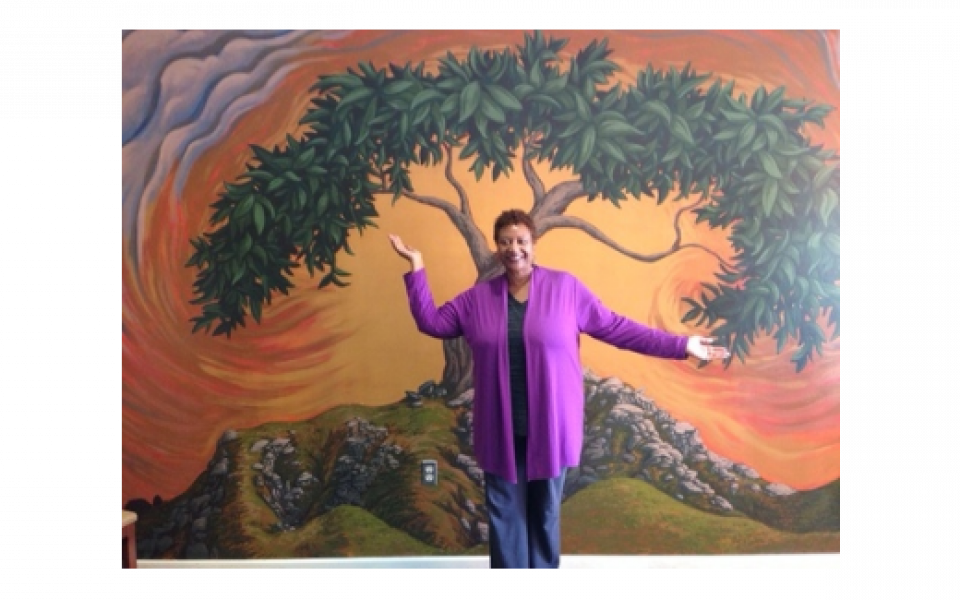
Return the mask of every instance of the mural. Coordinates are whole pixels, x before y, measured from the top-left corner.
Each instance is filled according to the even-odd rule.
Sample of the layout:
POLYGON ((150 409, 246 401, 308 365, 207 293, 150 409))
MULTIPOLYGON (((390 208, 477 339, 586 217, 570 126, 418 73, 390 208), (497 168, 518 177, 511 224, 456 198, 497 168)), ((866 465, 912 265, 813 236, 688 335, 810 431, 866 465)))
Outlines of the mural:
POLYGON ((498 275, 489 231, 498 212, 515 207, 530 211, 541 231, 537 262, 574 272, 614 310, 676 333, 711 333, 733 351, 725 364, 660 361, 582 340, 586 425, 582 464, 567 475, 563 508, 563 551, 567 554, 689 554, 839 552, 840 507, 839 168, 839 32, 694 31, 131 32, 123 37, 123 503, 138 514, 138 550, 143 558, 249 558, 487 554, 482 476, 471 454, 472 391, 471 356, 459 340, 441 343, 416 332, 400 278, 406 267, 391 250, 385 234, 395 231, 424 252, 435 298, 442 302, 477 281, 498 275), (437 478, 423 478, 423 461, 437 461, 437 478))

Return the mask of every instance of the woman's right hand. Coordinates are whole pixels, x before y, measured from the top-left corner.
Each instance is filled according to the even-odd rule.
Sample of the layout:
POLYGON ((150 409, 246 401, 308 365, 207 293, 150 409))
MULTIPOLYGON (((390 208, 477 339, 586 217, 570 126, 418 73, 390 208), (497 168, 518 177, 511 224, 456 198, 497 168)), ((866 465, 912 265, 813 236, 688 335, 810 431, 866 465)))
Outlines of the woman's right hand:
POLYGON ((416 271, 423 268, 423 259, 420 251, 406 245, 398 235, 389 233, 388 237, 393 247, 397 254, 408 261, 411 267, 411 271, 416 271))

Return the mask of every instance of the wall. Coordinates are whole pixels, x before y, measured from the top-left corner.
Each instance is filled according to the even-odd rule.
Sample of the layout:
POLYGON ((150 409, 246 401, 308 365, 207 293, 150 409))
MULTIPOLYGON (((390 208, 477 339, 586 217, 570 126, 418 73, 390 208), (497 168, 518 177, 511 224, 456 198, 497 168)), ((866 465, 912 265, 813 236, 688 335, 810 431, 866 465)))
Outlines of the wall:
MULTIPOLYGON (((340 253, 337 266, 351 273, 349 286, 315 289, 319 278, 297 270, 290 296, 277 295, 258 324, 251 320, 228 338, 191 331, 196 268, 185 267, 194 249, 189 242, 209 230, 210 204, 254 162, 251 145, 272 149, 309 132, 299 121, 311 106, 316 78, 369 62, 377 68, 423 62, 431 70, 448 51, 461 58, 473 47, 499 50, 524 44, 524 32, 154 32, 126 32, 123 45, 123 502, 141 513, 141 551, 148 558, 268 558, 363 556, 482 555, 484 517, 464 426, 468 399, 445 397, 428 384, 438 382, 446 360, 438 342, 417 333, 408 314, 400 275, 406 268, 389 247, 385 234, 395 231, 424 251, 437 301, 449 299, 476 279, 468 247, 441 211, 409 196, 391 205, 388 194, 377 195, 377 227, 349 237, 353 255, 340 253), (421 458, 441 460, 441 486, 422 486, 417 479, 421 458)), ((564 551, 571 554, 711 554, 839 551, 839 337, 825 340, 818 355, 800 371, 770 335, 759 335, 743 361, 703 368, 624 353, 585 337, 582 348, 588 413, 599 430, 587 436, 594 453, 568 483, 564 517, 564 551), (643 408, 645 418, 624 424, 620 401, 643 408), (643 446, 654 438, 667 458, 643 446), (642 437, 644 419, 654 426, 642 437)), ((584 219, 616 245, 576 229, 554 229, 538 243, 538 263, 573 271, 612 308, 635 319, 680 333, 708 332, 685 319, 684 297, 699 298, 706 284, 717 283, 718 262, 735 260, 729 231, 707 228, 689 213, 696 199, 663 202, 645 196, 616 205, 604 200, 574 202, 564 215, 584 219), (675 222, 688 249, 652 261, 676 240, 675 222)), ((839 151, 838 32, 579 32, 549 33, 569 40, 567 54, 605 38, 624 85, 635 85, 640 71, 692 68, 751 96, 758 87, 830 106, 822 127, 804 127, 808 141, 839 151)), ((509 178, 475 180, 466 161, 455 161, 450 176, 440 167, 412 167, 416 196, 456 200, 452 178, 471 200, 474 221, 485 234, 501 209, 531 206, 532 190, 516 168, 509 178)), ((551 170, 541 163, 535 169, 547 188, 575 178, 570 169, 551 170)))

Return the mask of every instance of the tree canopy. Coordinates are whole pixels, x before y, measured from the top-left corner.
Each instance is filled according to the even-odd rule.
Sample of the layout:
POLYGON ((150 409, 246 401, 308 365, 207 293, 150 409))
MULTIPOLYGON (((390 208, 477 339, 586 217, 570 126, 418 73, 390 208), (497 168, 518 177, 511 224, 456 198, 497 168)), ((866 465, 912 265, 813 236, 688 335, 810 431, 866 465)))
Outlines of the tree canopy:
POLYGON ((213 205, 208 231, 191 240, 194 250, 186 266, 197 268, 193 302, 201 307, 192 329, 229 335, 250 316, 259 322, 274 293, 289 294, 293 269, 304 264, 311 276, 322 273, 317 287, 345 286, 350 275, 336 264, 341 251, 351 254, 349 234, 375 224, 377 195, 414 200, 444 211, 468 244, 480 278, 490 274, 493 256, 473 218, 469 198, 450 172, 454 161, 467 161, 477 180, 487 175, 495 181, 519 167, 534 194, 530 212, 542 235, 557 227, 572 227, 636 260, 659 260, 686 248, 709 250, 681 239, 679 226, 674 244, 663 252, 648 256, 632 252, 584 220, 564 213, 576 200, 612 202, 696 199, 689 207, 704 226, 725 231, 733 251, 731 259, 717 258, 716 282, 703 282, 699 296, 687 298, 683 320, 706 328, 733 352, 742 362, 760 334, 775 337, 778 354, 793 339, 792 360, 800 372, 830 335, 839 337, 839 158, 834 150, 811 144, 806 128, 823 123, 831 107, 786 95, 784 88, 759 88, 750 96, 735 91, 734 84, 686 68, 661 70, 649 66, 626 84, 605 40, 596 40, 562 60, 566 40, 547 38, 537 32, 526 35, 522 45, 500 50, 473 48, 462 58, 448 53, 431 72, 424 63, 376 67, 369 63, 318 78, 310 106, 301 120, 305 133, 272 150, 252 145, 252 159, 239 179, 227 184, 213 205), (442 166, 457 195, 453 200, 418 195, 409 173, 413 165, 442 166), (573 178, 546 190, 535 169, 537 165, 572 172, 573 178))

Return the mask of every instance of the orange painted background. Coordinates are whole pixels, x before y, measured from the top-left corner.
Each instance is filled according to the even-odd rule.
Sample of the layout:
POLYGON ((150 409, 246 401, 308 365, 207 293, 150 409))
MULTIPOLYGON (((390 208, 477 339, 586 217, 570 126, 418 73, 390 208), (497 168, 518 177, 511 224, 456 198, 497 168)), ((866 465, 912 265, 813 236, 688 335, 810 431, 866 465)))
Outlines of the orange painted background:
MULTIPOLYGON (((497 31, 293 32, 280 39, 247 46, 188 44, 190 32, 137 32, 124 39, 123 250, 123 500, 174 496, 184 491, 206 465, 222 431, 266 422, 305 419, 341 403, 391 404, 428 379, 439 380, 443 364, 440 342, 418 334, 409 315, 401 277, 407 265, 392 252, 385 234, 396 233, 423 251, 436 299, 443 302, 471 284, 476 277, 465 244, 441 212, 407 201, 378 200, 378 228, 350 237, 355 256, 343 256, 339 266, 352 273, 351 287, 316 290, 317 281, 300 272, 291 296, 276 298, 259 325, 252 322, 229 339, 191 332, 193 269, 183 268, 192 250, 188 240, 202 233, 221 187, 242 173, 251 156, 249 144, 270 147, 299 132, 297 123, 309 103, 316 78, 369 60, 375 65, 427 61, 474 46, 501 48, 522 44, 523 32, 497 31), (269 73, 253 83, 254 71, 215 72, 217 62, 245 52, 270 62, 269 73), (191 48, 149 72, 152 57, 176 43, 191 48), (205 124, 202 109, 217 101, 230 108, 205 124)), ((772 340, 761 340, 746 363, 697 369, 692 362, 661 361, 627 353, 584 338, 582 363, 598 374, 617 377, 639 388, 676 418, 693 424, 710 450, 756 469, 763 478, 806 490, 833 481, 840 476, 840 339, 826 344, 824 354, 798 375, 789 361, 790 348, 776 356, 772 340)), ((696 71, 731 80, 748 95, 759 85, 835 107, 823 130, 809 131, 814 140, 840 151, 839 32, 689 31, 547 31, 570 40, 565 50, 574 52, 598 38, 606 38, 628 81, 650 62, 657 68, 692 66, 696 71)), ((716 261, 704 252, 686 251, 654 264, 642 264, 622 256, 576 231, 553 230, 537 245, 537 263, 574 272, 613 309, 635 319, 679 333, 703 333, 679 322, 687 307, 679 301, 712 280, 716 261)), ((657 204, 646 198, 616 207, 604 202, 576 202, 568 213, 590 220, 631 250, 655 253, 673 241, 669 222, 682 203, 657 204)), ((478 223, 486 232, 501 209, 530 207, 531 195, 520 174, 499 182, 477 181, 462 165, 454 171, 470 195, 478 223)), ((695 227, 691 216, 683 220, 684 240, 702 242, 727 257, 731 252, 722 233, 695 227)), ((453 192, 440 173, 420 170, 412 178, 417 192, 452 198, 453 192)), ((539 171, 548 186, 570 174, 539 171)))

